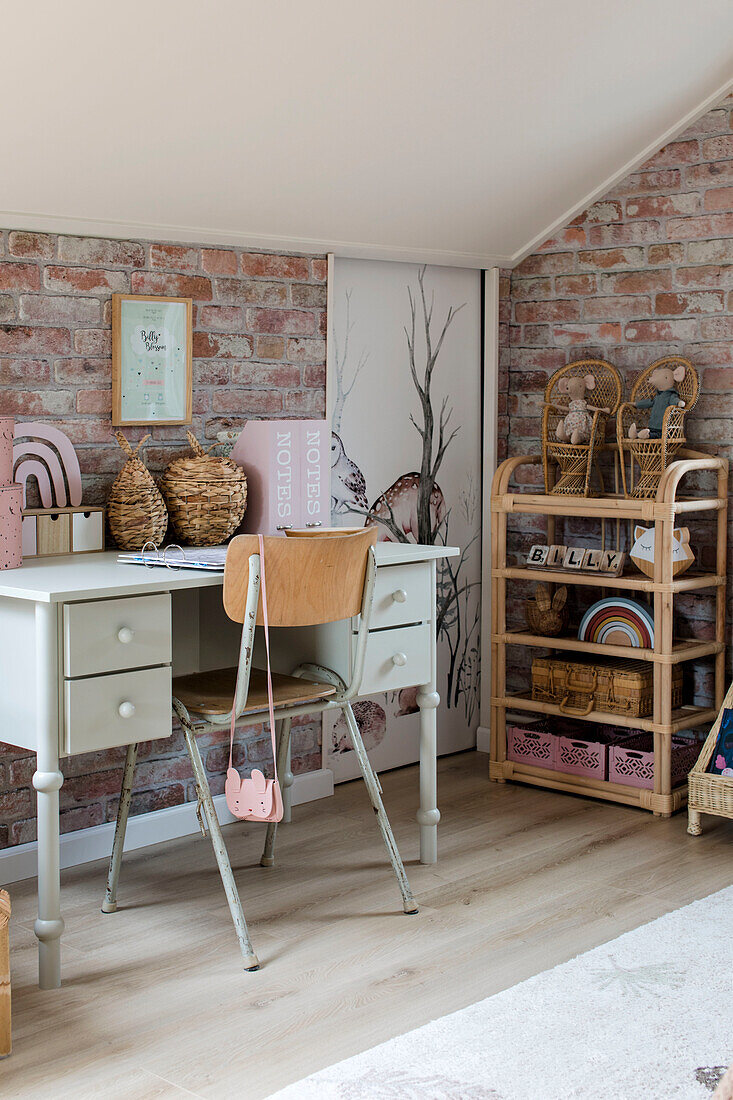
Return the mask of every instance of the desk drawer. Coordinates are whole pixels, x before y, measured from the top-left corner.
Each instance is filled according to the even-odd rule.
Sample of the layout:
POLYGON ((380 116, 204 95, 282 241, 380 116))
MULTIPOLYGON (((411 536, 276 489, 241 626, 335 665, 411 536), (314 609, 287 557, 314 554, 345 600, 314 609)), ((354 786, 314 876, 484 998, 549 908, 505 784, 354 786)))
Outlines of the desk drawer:
POLYGON ((426 624, 372 632, 368 636, 363 677, 359 695, 367 695, 379 692, 397 690, 405 687, 427 683, 431 675, 432 628, 431 624, 426 624))
POLYGON ((171 733, 171 667, 162 667, 131 672, 66 681, 64 685, 64 727, 63 750, 67 755, 100 750, 133 743, 169 737, 171 733))
MULTIPOLYGON (((370 629, 379 629, 411 623, 426 622, 433 618, 431 565, 428 561, 423 563, 381 566, 377 570, 370 629)), ((358 629, 358 617, 355 623, 358 629)))
POLYGON ((170 594, 161 594, 69 604, 64 605, 64 677, 78 677, 161 664, 169 664, 171 660, 171 617, 170 594))

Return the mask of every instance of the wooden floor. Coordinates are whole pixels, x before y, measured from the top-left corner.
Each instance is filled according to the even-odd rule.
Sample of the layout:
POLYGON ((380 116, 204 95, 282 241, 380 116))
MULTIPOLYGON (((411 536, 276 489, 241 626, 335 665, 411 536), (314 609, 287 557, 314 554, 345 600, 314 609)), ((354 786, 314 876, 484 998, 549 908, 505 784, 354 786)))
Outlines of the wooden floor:
POLYGON ((257 865, 265 827, 246 823, 224 830, 262 969, 253 975, 240 970, 238 949, 208 840, 189 838, 131 854, 123 863, 118 914, 100 914, 105 868, 100 862, 64 874, 64 987, 44 994, 36 988, 35 887, 29 881, 10 889, 14 907, 11 938, 14 998, 14 1053, 0 1065, 0 1096, 57 1100, 204 1097, 213 1100, 255 1100, 302 1076, 508 986, 730 883, 733 823, 706 817, 701 838, 687 837, 685 813, 663 821, 638 810, 520 786, 489 784, 486 756, 467 752, 440 763, 440 859, 435 867, 417 864, 417 769, 409 768, 383 776, 386 802, 422 913, 405 917, 362 784, 342 784, 333 798, 295 809, 295 823, 281 829, 278 866, 266 871, 257 865))

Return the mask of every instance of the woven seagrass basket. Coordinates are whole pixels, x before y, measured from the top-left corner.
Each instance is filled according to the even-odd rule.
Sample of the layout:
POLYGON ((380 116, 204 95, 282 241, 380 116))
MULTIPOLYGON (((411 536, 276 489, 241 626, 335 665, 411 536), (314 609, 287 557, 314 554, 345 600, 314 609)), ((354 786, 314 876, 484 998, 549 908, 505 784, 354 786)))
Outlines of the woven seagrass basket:
POLYGON ((225 541, 237 530, 245 514, 247 499, 247 480, 243 469, 230 459, 208 454, 192 433, 187 432, 188 439, 194 454, 174 460, 166 469, 161 480, 161 488, 168 507, 171 523, 177 536, 182 542, 197 546, 216 545, 225 541))
POLYGON ((733 684, 726 693, 716 719, 703 745, 698 760, 688 775, 688 811, 689 819, 688 832, 692 835, 699 835, 701 831, 700 814, 701 812, 733 819, 733 777, 712 773, 707 771, 718 739, 725 709, 733 707, 733 684))
POLYGON ((107 514, 109 526, 115 543, 120 549, 129 551, 140 550, 147 541, 152 541, 157 545, 162 544, 168 525, 168 515, 164 499, 150 474, 137 453, 150 436, 146 434, 134 450, 121 432, 117 431, 115 437, 128 459, 111 488, 107 503, 107 514))

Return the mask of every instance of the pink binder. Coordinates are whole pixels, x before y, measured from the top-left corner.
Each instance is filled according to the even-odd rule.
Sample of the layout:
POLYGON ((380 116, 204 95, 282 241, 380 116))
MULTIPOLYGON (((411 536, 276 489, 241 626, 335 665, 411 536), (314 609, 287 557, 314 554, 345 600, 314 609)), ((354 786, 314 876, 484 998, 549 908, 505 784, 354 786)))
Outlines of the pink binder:
POLYGON ((326 421, 248 421, 233 448, 231 457, 245 469, 248 481, 247 509, 242 530, 250 533, 281 534, 290 528, 328 526, 330 522, 330 429, 326 421))

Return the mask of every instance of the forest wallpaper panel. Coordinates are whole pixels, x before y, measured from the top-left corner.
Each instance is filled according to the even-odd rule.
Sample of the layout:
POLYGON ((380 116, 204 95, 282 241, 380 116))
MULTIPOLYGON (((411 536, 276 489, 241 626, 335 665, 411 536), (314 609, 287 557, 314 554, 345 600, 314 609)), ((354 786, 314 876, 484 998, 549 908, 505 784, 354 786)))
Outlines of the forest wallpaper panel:
MULTIPOLYGON (((457 751, 475 744, 479 696, 481 525, 481 426, 480 275, 478 271, 397 263, 336 259, 334 265, 328 377, 328 404, 332 428, 332 522, 340 526, 377 525, 380 540, 457 546, 460 556, 439 562, 436 625, 440 703, 438 725, 439 753, 457 751)), ((414 687, 361 700, 354 708, 372 760, 378 769, 398 766, 417 760, 419 734, 414 687)), ((337 780, 352 778, 358 771, 343 720, 329 716, 324 727, 324 765, 333 769, 337 780)))

